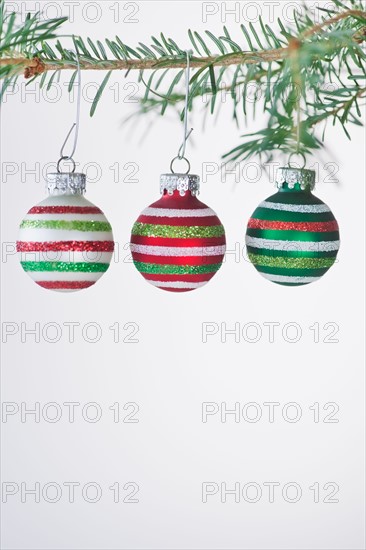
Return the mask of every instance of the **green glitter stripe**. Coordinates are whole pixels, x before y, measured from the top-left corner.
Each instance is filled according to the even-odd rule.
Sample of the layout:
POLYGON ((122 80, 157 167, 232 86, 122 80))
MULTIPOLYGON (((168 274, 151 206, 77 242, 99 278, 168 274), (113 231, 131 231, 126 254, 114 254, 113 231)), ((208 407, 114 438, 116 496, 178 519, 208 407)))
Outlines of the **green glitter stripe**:
POLYGON ((73 263, 61 262, 25 262, 21 262, 22 266, 25 271, 42 272, 51 272, 55 271, 60 272, 106 272, 110 264, 106 263, 99 263, 77 262, 73 263))
POLYGON ((281 190, 273 195, 267 198, 266 201, 273 202, 288 204, 304 204, 306 201, 306 204, 313 205, 323 204, 323 202, 315 196, 308 191, 281 190))
POLYGON ((59 220, 24 220, 19 227, 22 229, 26 228, 37 229, 42 229, 40 228, 49 229, 68 230, 87 231, 112 231, 111 225, 107 222, 95 221, 81 221, 75 220, 71 221, 59 220))
MULTIPOLYGON (((330 251, 303 251, 295 249, 297 243, 294 243, 294 248, 287 250, 279 250, 275 248, 269 249, 271 248, 259 248, 247 246, 247 252, 255 255, 270 256, 283 256, 291 258, 334 258, 337 256, 338 250, 330 251)), ((314 248, 316 248, 316 244, 314 244, 314 248)))
POLYGON ((182 265, 160 264, 153 264, 135 261, 134 263, 136 267, 141 273, 158 274, 174 274, 179 275, 196 274, 209 273, 218 271, 222 264, 208 264, 197 266, 182 265))
POLYGON ((226 234, 222 225, 212 226, 179 226, 163 225, 147 224, 139 222, 136 222, 133 227, 132 232, 133 235, 152 237, 181 238, 199 238, 220 237, 226 234))
POLYGON ((332 241, 339 240, 339 231, 329 232, 312 232, 304 231, 282 230, 260 229, 248 228, 247 233, 249 236, 270 239, 282 240, 295 242, 300 241, 311 241, 315 242, 324 241, 332 241))
POLYGON ((252 217, 257 219, 275 221, 303 222, 319 222, 334 221, 334 216, 331 212, 317 213, 305 213, 284 211, 278 210, 274 210, 267 208, 258 207, 253 214, 252 217))
POLYGON ((315 258, 303 257, 293 258, 277 256, 265 256, 249 253, 248 256, 251 262, 255 265, 267 267, 289 268, 296 269, 328 268, 332 266, 336 258, 315 258))
POLYGON ((271 267, 255 265, 255 268, 260 272, 275 275, 293 276, 308 277, 308 276, 315 277, 320 277, 326 273, 329 268, 307 269, 293 268, 271 267))

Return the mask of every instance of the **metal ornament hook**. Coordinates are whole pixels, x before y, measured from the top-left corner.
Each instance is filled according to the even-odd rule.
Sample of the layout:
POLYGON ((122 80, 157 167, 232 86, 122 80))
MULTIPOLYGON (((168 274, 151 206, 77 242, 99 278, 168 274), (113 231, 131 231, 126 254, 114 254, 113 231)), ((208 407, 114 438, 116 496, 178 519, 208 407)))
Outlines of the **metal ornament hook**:
POLYGON ((71 128, 67 134, 60 151, 60 159, 57 166, 59 167, 61 160, 71 160, 75 166, 75 163, 73 157, 75 153, 78 141, 80 121, 81 94, 81 73, 79 56, 77 51, 74 51, 77 65, 77 70, 78 90, 77 97, 76 118, 75 122, 72 124, 71 128), (72 148, 70 154, 65 154, 64 150, 73 131, 74 131, 74 140, 72 148))
POLYGON ((189 163, 185 157, 186 143, 194 128, 191 128, 188 132, 188 113, 189 93, 190 71, 190 57, 193 52, 190 50, 186 50, 187 65, 185 72, 185 102, 184 111, 183 134, 183 140, 178 150, 177 156, 173 159, 171 165, 171 169, 172 173, 174 173, 172 169, 173 162, 177 159, 182 160, 182 159, 186 160, 189 167, 189 163))
POLYGON ((296 155, 300 156, 303 160, 303 166, 300 168, 301 170, 305 168, 306 164, 306 158, 304 154, 302 153, 294 152, 290 154, 288 159, 288 163, 287 163, 289 168, 292 168, 291 163, 291 158, 295 155, 296 155))
MULTIPOLYGON (((179 155, 176 156, 176 157, 172 159, 170 166, 170 169, 172 174, 176 174, 176 173, 173 168, 174 162, 179 159, 179 160, 183 160, 187 163, 187 167, 186 172, 182 173, 185 175, 188 175, 190 171, 190 164, 189 160, 185 157, 179 157, 179 155)), ((181 173, 180 171, 179 173, 181 173)))
POLYGON ((75 173, 76 165, 76 164, 73 158, 71 157, 65 156, 61 156, 57 164, 57 171, 59 174, 62 173, 60 169, 60 166, 63 161, 71 161, 72 167, 72 168, 69 173, 75 173))
POLYGON ((186 143, 189 137, 193 131, 193 128, 191 128, 185 135, 185 137, 178 151, 177 157, 180 159, 186 158, 185 157, 185 153, 186 143))

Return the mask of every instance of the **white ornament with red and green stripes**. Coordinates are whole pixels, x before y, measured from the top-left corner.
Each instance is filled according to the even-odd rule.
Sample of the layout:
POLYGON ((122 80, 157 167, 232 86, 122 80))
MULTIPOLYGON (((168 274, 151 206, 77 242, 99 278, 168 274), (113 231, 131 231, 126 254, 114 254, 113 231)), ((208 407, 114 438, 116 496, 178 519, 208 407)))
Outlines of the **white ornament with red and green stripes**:
POLYGON ((40 203, 30 209, 21 224, 17 246, 23 268, 38 285, 46 289, 66 292, 75 291, 91 287, 107 271, 113 255, 114 245, 112 230, 108 220, 100 209, 84 198, 85 184, 85 175, 77 173, 48 174, 47 181, 50 196, 40 203))

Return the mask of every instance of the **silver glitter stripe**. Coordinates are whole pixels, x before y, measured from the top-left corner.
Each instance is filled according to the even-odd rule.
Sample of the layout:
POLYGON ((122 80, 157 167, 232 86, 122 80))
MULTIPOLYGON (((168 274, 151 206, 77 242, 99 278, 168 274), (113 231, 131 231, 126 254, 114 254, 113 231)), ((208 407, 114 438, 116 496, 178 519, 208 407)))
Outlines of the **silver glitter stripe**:
POLYGON ((320 279, 320 277, 294 276, 289 276, 277 275, 260 272, 261 275, 267 279, 273 282, 286 283, 308 283, 316 281, 320 279))
POLYGON ((216 216, 216 214, 211 208, 197 209, 181 209, 159 208, 147 207, 142 213, 142 215, 158 217, 203 217, 216 216))
POLYGON ((289 204, 279 203, 267 201, 263 201, 258 207, 284 211, 303 213, 314 213, 314 214, 318 213, 331 212, 328 206, 324 204, 318 205, 303 205, 289 204))
POLYGON ((208 281, 200 282, 195 282, 173 281, 162 281, 148 280, 148 282, 155 286, 159 287, 168 288, 182 288, 193 289, 198 288, 205 285, 208 281))
POLYGON ((136 244, 130 243, 131 252, 150 255, 165 256, 213 256, 220 255, 224 254, 226 249, 225 245, 220 246, 202 247, 175 247, 153 246, 136 244))
POLYGON ((316 252, 320 252, 337 251, 340 246, 340 240, 330 241, 309 242, 307 241, 297 241, 275 240, 246 236, 246 245, 256 248, 272 250, 293 251, 316 252))

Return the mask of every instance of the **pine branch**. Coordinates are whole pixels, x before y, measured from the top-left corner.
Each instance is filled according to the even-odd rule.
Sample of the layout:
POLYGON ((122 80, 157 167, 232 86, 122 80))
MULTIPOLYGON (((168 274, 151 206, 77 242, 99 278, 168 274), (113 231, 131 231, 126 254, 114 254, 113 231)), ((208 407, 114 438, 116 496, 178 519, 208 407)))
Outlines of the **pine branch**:
POLYGON ((349 17, 353 17, 358 18, 365 19, 366 12, 361 10, 349 9, 344 12, 330 18, 305 30, 304 32, 300 34, 299 38, 300 40, 308 38, 315 34, 323 31, 325 27, 327 27, 331 25, 349 17))
POLYGON ((340 103, 337 107, 325 112, 321 115, 312 117, 307 120, 307 125, 309 128, 319 123, 324 121, 326 118, 331 117, 335 118, 343 111, 348 110, 350 106, 359 99, 366 99, 366 87, 359 88, 354 95, 350 94, 351 98, 345 101, 340 103))
MULTIPOLYGON (((207 30, 203 35, 188 30, 188 36, 193 52, 190 63, 192 70, 188 108, 193 109, 199 97, 207 96, 205 108, 209 114, 218 113, 220 107, 219 94, 227 92, 233 104, 233 117, 238 126, 242 119, 245 123, 252 112, 254 119, 259 103, 268 115, 268 125, 264 130, 243 136, 245 141, 224 156, 228 160, 241 161, 255 154, 271 155, 276 149, 286 152, 298 151, 306 153, 323 145, 315 133, 315 126, 329 119, 341 124, 348 137, 347 124, 361 124, 361 112, 359 102, 365 99, 365 88, 359 85, 359 81, 366 78, 366 55, 362 47, 366 39, 366 14, 362 0, 334 0, 334 4, 340 11, 318 8, 326 14, 321 22, 315 22, 311 13, 304 3, 301 17, 294 14, 295 25, 287 27, 278 19, 279 30, 273 29, 260 19, 258 25, 240 26, 245 44, 235 42, 225 26, 220 37, 207 30), (259 89, 251 103, 247 96, 249 87, 254 83, 259 89), (331 92, 326 91, 327 85, 336 82, 339 88, 331 92)), ((185 114, 178 109, 184 98, 181 89, 186 59, 186 49, 162 34, 158 37, 152 37, 149 45, 140 42, 134 48, 126 44, 117 36, 104 42, 73 36, 74 49, 65 48, 55 36, 66 18, 41 21, 39 14, 29 15, 23 23, 18 24, 16 14, 5 14, 4 1, 0 0, 0 76, 3 80, 1 95, 22 73, 26 79, 40 79, 40 87, 50 87, 60 71, 71 70, 68 91, 76 84, 77 51, 81 70, 105 71, 91 108, 93 115, 113 71, 138 71, 138 80, 146 87, 137 114, 145 115, 158 111, 163 116, 170 105, 177 108, 181 119, 185 114), (144 80, 144 73, 148 69, 150 78, 144 80)))
MULTIPOLYGON (((146 70, 164 68, 178 69, 186 67, 186 56, 184 50, 181 57, 164 55, 159 59, 121 59, 113 60, 93 58, 87 59, 85 55, 80 59, 80 70, 103 70, 107 71, 120 70, 146 70)), ((215 67, 246 64, 257 64, 263 62, 279 61, 291 55, 291 41, 289 46, 273 49, 252 52, 242 51, 221 55, 201 57, 191 57, 191 68, 202 68, 211 66, 215 67)), ((75 68, 75 64, 61 58, 56 61, 52 61, 38 57, 32 58, 15 57, 0 57, 0 67, 11 66, 14 72, 18 74, 23 71, 26 79, 48 71, 71 70, 75 68)), ((326 20, 307 29, 295 41, 300 42, 322 31, 327 27, 337 22, 350 17, 360 18, 366 21, 366 11, 350 9, 326 20)), ((359 37, 366 37, 365 33, 359 33, 359 37)))
MULTIPOLYGON (((186 54, 180 57, 174 56, 165 56, 160 59, 108 60, 93 59, 89 61, 82 58, 80 60, 80 66, 81 70, 102 70, 106 71, 123 70, 138 70, 173 69, 186 68, 186 54)), ((243 51, 221 56, 191 57, 190 65, 192 69, 197 68, 205 68, 210 66, 221 67, 228 67, 232 65, 251 64, 257 64, 261 62, 269 62, 281 60, 288 55, 288 48, 279 48, 279 49, 250 52, 243 51)), ((62 70, 75 70, 75 64, 62 60, 55 62, 45 60, 37 56, 30 60, 24 57, 4 58, 0 58, 0 67, 5 66, 12 66, 15 72, 20 73, 24 71, 24 76, 27 78, 49 71, 62 70)))

